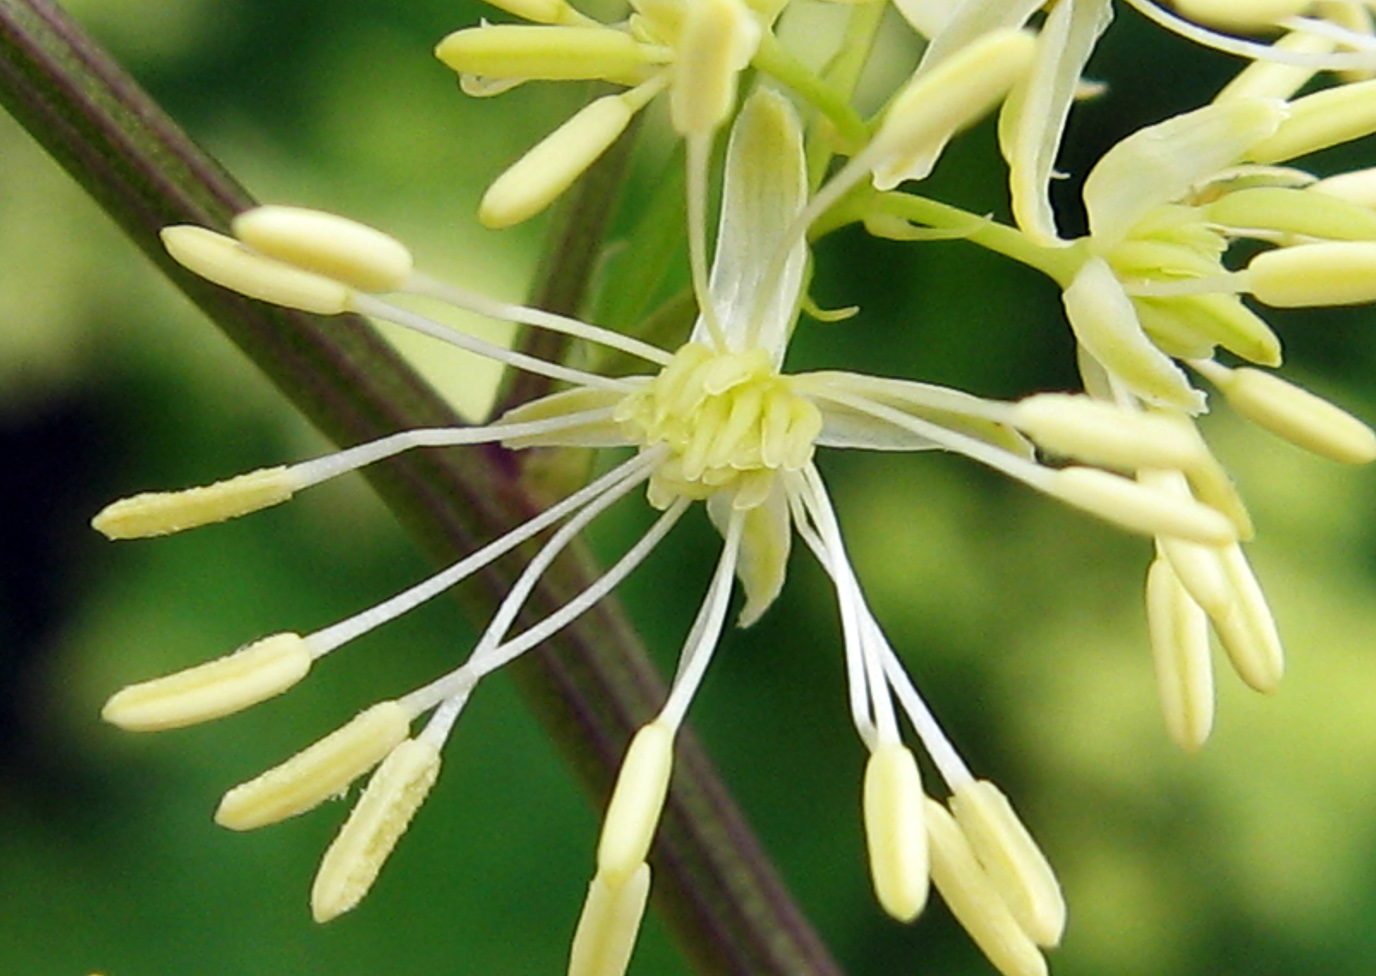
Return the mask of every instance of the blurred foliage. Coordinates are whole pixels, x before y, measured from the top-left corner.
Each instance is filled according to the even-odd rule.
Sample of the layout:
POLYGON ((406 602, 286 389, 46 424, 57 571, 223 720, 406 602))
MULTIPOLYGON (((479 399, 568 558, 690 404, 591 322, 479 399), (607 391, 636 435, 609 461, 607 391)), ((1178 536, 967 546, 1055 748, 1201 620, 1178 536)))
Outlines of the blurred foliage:
MULTIPOLYGON (((84 522, 105 500, 141 489, 192 484, 326 448, 221 338, 165 286, 14 126, 0 119, 0 420, 7 518, 0 534, 0 894, 0 973, 131 976, 561 972, 595 841, 596 817, 501 677, 483 687, 449 747, 446 773, 372 894, 356 912, 324 928, 310 923, 305 902, 315 862, 345 812, 340 805, 252 835, 229 835, 208 818, 220 793, 323 733, 381 694, 405 690, 456 661, 473 634, 456 607, 442 600, 361 641, 286 698, 208 727, 144 738, 100 725, 99 702, 121 684, 215 656, 264 633, 322 626, 409 584, 427 569, 357 483, 328 486, 285 508, 181 537, 109 547, 84 522)), ((1149 547, 948 457, 823 457, 856 566, 888 634, 972 766, 1006 786, 1059 869, 1071 906, 1070 932, 1051 962, 1058 975, 1367 973, 1376 950, 1376 708, 1376 540, 1372 477, 1303 456, 1219 410, 1206 427, 1251 502, 1261 533, 1251 552, 1288 641, 1291 669, 1277 697, 1258 697, 1223 672, 1215 737, 1197 757, 1177 753, 1160 727, 1140 598, 1149 547)), ((398 233, 434 273, 516 298, 531 273, 541 225, 496 235, 471 218, 483 184, 570 108, 566 88, 529 86, 492 104, 465 99, 428 53, 438 37, 489 12, 462 1, 83 0, 69 6, 261 198, 335 208, 398 233)), ((846 718, 837 617, 824 575, 800 552, 783 600, 753 630, 729 635, 694 713, 695 723, 811 916, 852 974, 992 972, 938 904, 910 928, 884 918, 868 890, 857 804, 863 755, 846 718)), ((828 365, 906 375, 1000 397, 1076 384, 1055 288, 1033 275, 961 244, 899 245, 844 231, 820 245, 814 295, 824 307, 860 303, 862 315, 843 324, 802 323, 791 366, 828 365)), ((1091 68, 1112 90, 1077 113, 1064 157, 1063 202, 1074 211, 1075 179, 1121 134, 1205 98, 1231 68, 1123 15, 1091 68)), ((1368 310, 1279 318, 1292 377, 1376 418, 1376 337, 1368 310)), ((668 667, 694 610, 717 546, 703 518, 695 518, 622 589, 633 616, 668 667)), ((1005 190, 987 126, 960 141, 935 174, 931 192, 977 210, 1001 211, 1005 190)), ((480 411, 494 379, 447 350, 416 353, 467 410, 480 411)), ((682 973, 683 963, 652 922, 632 972, 682 973)), ((630 505, 595 531, 595 544, 611 554, 644 522, 643 506, 630 505)), ((629 193, 648 198, 666 163, 652 138, 629 193)), ((913 49, 896 44, 888 70, 904 70, 913 49)))

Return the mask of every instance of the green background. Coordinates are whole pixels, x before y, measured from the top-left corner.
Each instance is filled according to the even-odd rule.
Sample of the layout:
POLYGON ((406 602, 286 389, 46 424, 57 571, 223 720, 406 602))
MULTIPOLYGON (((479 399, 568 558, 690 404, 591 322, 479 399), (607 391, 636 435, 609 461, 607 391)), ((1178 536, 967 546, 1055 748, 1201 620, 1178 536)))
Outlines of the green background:
MULTIPOLYGON (((123 493, 195 484, 328 449, 225 340, 165 283, 12 123, 0 118, 0 599, 0 973, 131 976, 561 973, 596 842, 597 818, 504 676, 484 684, 451 740, 441 781, 362 907, 323 928, 310 921, 305 901, 316 862, 346 811, 342 804, 244 836, 210 822, 219 794, 326 732, 378 697, 403 692, 461 661, 474 632, 452 601, 441 600, 343 650, 289 696, 210 726, 156 736, 126 734, 98 722, 99 703, 120 685, 210 658, 268 632, 322 627, 411 583, 429 570, 360 482, 345 478, 280 509, 174 538, 110 545, 86 526, 92 512, 123 493)), ((1149 546, 948 456, 821 455, 854 562, 878 617, 968 763, 1006 788, 1058 869, 1070 903, 1070 928, 1051 965, 1059 975, 1367 973, 1376 949, 1376 527, 1372 475, 1308 457, 1221 410, 1203 426, 1250 501, 1260 538, 1249 550, 1287 640, 1291 668, 1278 696, 1251 694, 1220 663, 1217 731, 1200 755, 1186 756, 1168 742, 1158 714, 1140 597, 1149 546)), ((492 101, 467 100, 429 52, 437 39, 491 11, 457 1, 81 0, 71 9, 261 199, 333 208, 396 232, 432 273, 517 299, 531 275, 543 223, 500 234, 479 229, 472 215, 484 184, 579 102, 577 87, 530 86, 492 101)), ((824 575, 799 551, 783 599, 754 629, 727 634, 692 719, 808 913, 849 973, 992 973, 937 901, 910 927, 887 920, 869 892, 857 803, 864 753, 847 721, 838 621, 824 575)), ((964 244, 889 244, 844 231, 820 246, 814 295, 822 306, 861 305, 859 317, 833 326, 803 321, 790 363, 908 376, 998 397, 1074 386, 1071 343, 1050 282, 964 244)), ((1060 165, 1072 175, 1057 191, 1075 229, 1074 182, 1123 133, 1204 101, 1232 67, 1122 13, 1091 67, 1112 90, 1077 112, 1060 165)), ((1376 419, 1376 334, 1365 310, 1269 316, 1287 344, 1288 375, 1376 419)), ((705 586, 718 542, 699 513, 622 590, 632 615, 667 669, 705 586)), ((959 140, 929 190, 978 212, 1004 210, 1005 191, 989 125, 959 140)), ((425 364, 466 404, 481 403, 484 379, 446 349, 424 349, 425 364)), ((631 972, 683 973, 679 954, 651 919, 631 972)), ((594 531, 594 545, 614 555, 647 520, 636 501, 594 531)), ((651 139, 629 192, 648 194, 660 172, 651 139)), ((1373 159, 1369 140, 1314 164, 1328 171, 1373 159)), ((897 24, 886 70, 902 72, 916 52, 897 24)))

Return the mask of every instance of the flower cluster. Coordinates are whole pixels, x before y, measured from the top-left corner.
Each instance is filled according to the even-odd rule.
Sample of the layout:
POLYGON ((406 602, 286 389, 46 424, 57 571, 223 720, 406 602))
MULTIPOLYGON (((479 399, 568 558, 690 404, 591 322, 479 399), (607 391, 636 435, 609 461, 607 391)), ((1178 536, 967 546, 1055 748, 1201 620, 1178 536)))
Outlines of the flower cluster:
MULTIPOLYGON (((157 535, 228 519, 285 501, 299 490, 415 447, 487 444, 620 450, 607 472, 452 566, 380 604, 312 634, 276 633, 202 666, 126 688, 109 699, 104 717, 128 730, 170 729, 230 714, 288 690, 325 655, 460 582, 524 543, 545 537, 464 662, 426 685, 371 707, 336 732, 223 797, 216 821, 243 830, 304 813, 377 767, 322 863, 312 894, 313 915, 324 922, 357 905, 437 777, 443 745, 480 680, 568 624, 613 589, 664 540, 692 503, 702 501, 723 542, 664 706, 632 739, 606 813, 593 877, 569 962, 573 976, 616 976, 627 967, 650 884, 649 849, 668 790, 675 738, 723 631, 736 581, 745 595, 738 625, 753 624, 780 594, 794 536, 815 556, 837 593, 852 723, 869 753, 862 798, 870 871, 879 904, 900 921, 919 915, 932 883, 993 964, 1008 976, 1043 973, 1067 917, 1056 876, 1002 791, 970 771, 933 716, 866 603, 816 458, 819 449, 956 452, 1064 503, 1156 541, 1146 603, 1168 731, 1189 750, 1206 740, 1213 720, 1210 629, 1248 685, 1270 692, 1284 669, 1279 635, 1241 546, 1254 532, 1246 507, 1195 423, 1209 401, 1192 377, 1202 378, 1243 416, 1313 452, 1349 464, 1376 460, 1376 434, 1349 414, 1261 368, 1280 365, 1281 342, 1248 302, 1281 308, 1376 301, 1376 170, 1316 177, 1291 161, 1376 130, 1369 5, 1358 3, 1178 4, 1191 20, 1228 29, 1286 28, 1274 45, 1245 41, 1252 62, 1211 104, 1133 133, 1105 154, 1083 182, 1088 234, 1064 239, 1048 192, 1066 119, 1088 87, 1080 73, 1113 14, 1108 0, 1006 2, 895 0, 900 13, 928 41, 921 63, 875 119, 859 116, 850 98, 881 24, 883 3, 857 4, 833 60, 816 69, 788 51, 775 34, 787 0, 634 0, 626 22, 596 23, 562 0, 501 0, 496 5, 533 23, 486 25, 453 33, 436 50, 470 94, 493 95, 529 80, 599 79, 625 88, 589 104, 495 180, 479 216, 495 227, 532 217, 572 184, 655 96, 667 93, 672 130, 685 141, 690 276, 699 314, 676 348, 454 288, 415 271, 409 251, 393 238, 338 216, 288 207, 261 207, 238 216, 228 236, 202 227, 168 227, 163 238, 173 258, 206 279, 254 298, 323 314, 357 311, 546 378, 556 389, 479 426, 410 430, 311 461, 253 472, 203 488, 132 496, 106 507, 94 525, 112 539, 157 535), (810 239, 849 223, 900 241, 958 237, 1043 271, 1060 285, 1085 389, 999 401, 920 382, 833 370, 791 373, 784 366, 809 279, 810 239), (585 592, 517 634, 514 623, 549 564, 594 518, 638 490, 659 517, 585 592), (998 106, 1013 220, 1007 224, 919 195, 914 189, 956 134, 998 106), (613 376, 489 344, 392 302, 405 292, 613 350, 645 367, 613 376), (706 258, 714 143, 729 126, 714 256, 706 258), (925 785, 910 741, 916 740, 943 786, 925 785), (1230 256, 1237 240, 1254 243, 1241 267, 1230 256)), ((1131 2, 1169 25, 1187 23, 1144 0, 1131 2)), ((1189 36, 1222 37, 1195 24, 1189 36)))

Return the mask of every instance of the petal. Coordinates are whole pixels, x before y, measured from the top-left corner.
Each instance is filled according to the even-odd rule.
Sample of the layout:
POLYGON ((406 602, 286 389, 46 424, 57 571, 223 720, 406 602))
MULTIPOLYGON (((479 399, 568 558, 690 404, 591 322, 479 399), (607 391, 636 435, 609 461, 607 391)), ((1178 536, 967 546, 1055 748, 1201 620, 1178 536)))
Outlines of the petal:
POLYGON ((1266 99, 1243 99, 1210 105, 1138 131, 1119 142, 1100 159, 1086 179, 1083 194, 1095 248, 1101 253, 1123 239, 1143 215, 1158 205, 1179 199, 1194 185, 1242 158, 1249 148, 1274 133, 1287 112, 1283 102, 1266 99))
POLYGON ((1150 341, 1143 330, 1132 303, 1106 261, 1098 257, 1088 260, 1064 293, 1063 299, 1071 326, 1080 344, 1112 374, 1124 383, 1134 393, 1151 403, 1175 406, 1197 414, 1205 409, 1205 396, 1190 385, 1184 373, 1150 341))
POLYGON ((1038 52, 1029 78, 1021 85, 1021 97, 1007 101, 1004 115, 1012 114, 1006 124, 1010 137, 1005 153, 1009 161, 1012 207, 1017 224, 1040 244, 1053 244, 1059 239, 1049 193, 1054 164, 1081 74, 1098 39, 1112 19, 1111 0, 1088 0, 1081 2, 1057 4, 1038 35, 1038 52))
MULTIPOLYGON (((794 109, 783 96, 763 88, 750 97, 732 131, 726 160, 720 224, 710 283, 710 293, 730 347, 736 351, 758 346, 770 352, 774 366, 779 366, 796 312, 807 254, 806 241, 801 233, 792 242, 785 239, 808 197, 801 129, 794 109), (785 259, 780 248, 789 247, 785 259)), ((707 342, 705 326, 700 319, 692 339, 707 342)))

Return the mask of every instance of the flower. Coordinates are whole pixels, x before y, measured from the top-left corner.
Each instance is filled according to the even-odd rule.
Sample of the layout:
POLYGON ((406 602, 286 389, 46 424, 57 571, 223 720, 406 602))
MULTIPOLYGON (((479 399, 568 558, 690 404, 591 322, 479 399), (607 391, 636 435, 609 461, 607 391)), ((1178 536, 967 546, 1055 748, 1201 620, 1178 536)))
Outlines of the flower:
POLYGON ((621 447, 633 452, 601 477, 435 576, 368 610, 314 633, 271 635, 217 661, 124 689, 109 699, 104 717, 131 730, 172 728, 228 714, 289 689, 325 654, 427 600, 538 534, 553 530, 500 605, 465 663, 425 686, 367 709, 346 726, 223 797, 216 820, 233 829, 249 829, 307 811, 378 767, 323 862, 312 893, 313 914, 322 921, 352 908, 364 894, 439 773, 441 747, 481 679, 545 639, 614 588, 658 545, 693 502, 702 500, 724 542, 663 709, 632 739, 606 813, 594 876, 571 952, 575 975, 619 973, 629 958, 650 882, 647 854, 668 788, 674 741, 725 624, 734 579, 745 593, 740 625, 757 620, 778 594, 795 532, 831 578, 839 602, 852 720, 869 753, 862 800, 871 874, 879 901, 890 915, 910 921, 926 903, 929 876, 977 943, 1006 975, 1044 973, 1042 949, 1058 943, 1066 913, 1054 873, 1002 792, 970 772, 923 701, 865 601, 815 458, 817 448, 956 451, 1074 506, 1138 532, 1204 547, 1227 547, 1238 535, 1230 518, 1191 497, 1114 472, 1192 469, 1202 463, 1200 440, 1168 420, 1075 395, 1042 394, 1009 404, 912 381, 833 371, 791 374, 782 370, 809 258, 802 231, 810 205, 800 124, 787 99, 761 88, 741 110, 727 149, 721 220, 709 292, 715 316, 703 311, 687 343, 672 353, 582 322, 457 291, 414 272, 408 250, 377 231, 328 214, 273 206, 249 211, 234 221, 234 239, 197 227, 170 227, 163 236, 173 257, 206 278, 254 297, 323 313, 351 310, 392 321, 569 385, 478 427, 406 431, 309 462, 259 471, 204 488, 136 496, 112 504, 95 518, 95 527, 115 538, 153 535, 234 517, 284 500, 300 489, 416 446, 500 443, 514 450, 537 446, 621 447), (376 297, 391 290, 424 293, 466 308, 601 343, 653 364, 651 374, 609 378, 484 344, 376 297), (600 513, 641 486, 660 516, 590 588, 521 633, 510 634, 516 615, 554 557, 600 513), (950 791, 949 807, 928 797, 900 727, 904 716, 950 791), (1055 468, 1037 459, 1033 445, 1083 462, 1055 468), (414 737, 410 725, 428 712, 430 719, 414 737))

